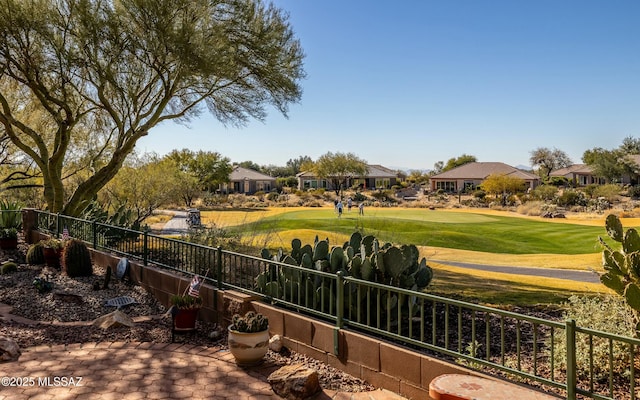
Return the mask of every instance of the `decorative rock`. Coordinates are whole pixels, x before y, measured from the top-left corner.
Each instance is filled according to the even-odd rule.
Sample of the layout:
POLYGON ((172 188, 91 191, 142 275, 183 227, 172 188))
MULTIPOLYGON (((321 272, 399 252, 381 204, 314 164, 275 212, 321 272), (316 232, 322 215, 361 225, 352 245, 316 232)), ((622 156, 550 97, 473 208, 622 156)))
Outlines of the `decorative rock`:
POLYGON ((321 390, 319 382, 318 373, 314 370, 307 368, 300 364, 294 364, 285 366, 273 372, 267 379, 275 393, 284 398, 291 400, 301 400, 309 397, 321 390))
POLYGON ((79 304, 83 303, 83 299, 81 295, 75 293, 58 291, 60 292, 54 292, 54 296, 64 302, 68 303, 72 303, 79 304))
POLYGON ((136 324, 129 316, 118 310, 113 312, 105 315, 98 318, 93 321, 92 325, 99 327, 105 330, 111 327, 116 327, 124 325, 127 326, 132 327, 136 324))
POLYGON ((222 337, 222 333, 220 330, 216 329, 214 329, 208 334, 209 339, 214 340, 220 339, 222 337))
POLYGON ((281 336, 279 335, 275 335, 270 338, 269 343, 269 349, 275 352, 279 352, 282 350, 283 346, 283 341, 281 336))
POLYGON ((0 336, 0 362, 4 362, 17 361, 21 354, 19 347, 16 342, 4 336, 0 336))

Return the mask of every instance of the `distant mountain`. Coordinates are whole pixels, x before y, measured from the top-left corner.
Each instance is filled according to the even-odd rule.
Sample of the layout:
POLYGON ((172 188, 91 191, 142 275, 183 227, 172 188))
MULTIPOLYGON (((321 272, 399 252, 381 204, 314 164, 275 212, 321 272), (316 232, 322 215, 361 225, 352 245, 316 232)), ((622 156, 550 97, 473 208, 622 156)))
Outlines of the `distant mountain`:
POLYGON ((531 166, 521 165, 516 165, 515 168, 526 171, 533 171, 532 167, 531 166))
POLYGON ((430 169, 419 169, 403 167, 395 166, 390 166, 386 168, 388 168, 395 171, 398 170, 407 173, 407 174, 411 172, 412 171, 419 170, 422 174, 428 173, 432 170, 430 169))

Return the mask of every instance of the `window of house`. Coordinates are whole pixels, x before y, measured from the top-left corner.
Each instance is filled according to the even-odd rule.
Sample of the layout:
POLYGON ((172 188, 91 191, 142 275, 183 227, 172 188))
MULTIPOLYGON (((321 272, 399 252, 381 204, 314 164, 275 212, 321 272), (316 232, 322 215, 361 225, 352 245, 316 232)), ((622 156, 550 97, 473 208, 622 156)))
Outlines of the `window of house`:
POLYGON ((436 189, 441 189, 445 191, 446 192, 456 192, 456 182, 454 181, 437 181, 436 184, 436 189))

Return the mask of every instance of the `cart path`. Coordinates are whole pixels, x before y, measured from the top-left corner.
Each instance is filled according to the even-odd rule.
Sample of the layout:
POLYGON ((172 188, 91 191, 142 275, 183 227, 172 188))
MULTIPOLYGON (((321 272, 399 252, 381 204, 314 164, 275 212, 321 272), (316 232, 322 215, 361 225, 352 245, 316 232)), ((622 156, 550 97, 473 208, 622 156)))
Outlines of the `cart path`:
POLYGON ((446 265, 471 269, 519 275, 535 276, 544 277, 590 283, 600 283, 599 275, 594 271, 588 271, 565 269, 554 269, 548 268, 526 267, 499 266, 441 260, 430 259, 430 261, 441 264, 446 265))

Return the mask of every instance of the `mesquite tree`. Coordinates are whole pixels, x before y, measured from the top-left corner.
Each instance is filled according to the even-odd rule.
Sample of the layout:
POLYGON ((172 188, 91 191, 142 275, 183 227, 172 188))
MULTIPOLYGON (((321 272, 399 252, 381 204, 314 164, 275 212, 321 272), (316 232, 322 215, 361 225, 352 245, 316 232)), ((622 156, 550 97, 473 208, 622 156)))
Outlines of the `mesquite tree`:
POLYGON ((151 134, 154 126, 166 120, 188 121, 206 109, 224 124, 242 125, 252 118, 263 119, 266 115, 265 106, 271 105, 286 116, 288 105, 299 100, 301 95, 300 80, 304 77, 302 49, 282 11, 255 0, 1 0, 0 5, 0 123, 12 143, 33 160, 42 173, 44 194, 49 210, 75 216, 114 177, 141 137, 151 134), (87 171, 76 187, 64 187, 65 169, 72 162, 81 160, 87 171))

